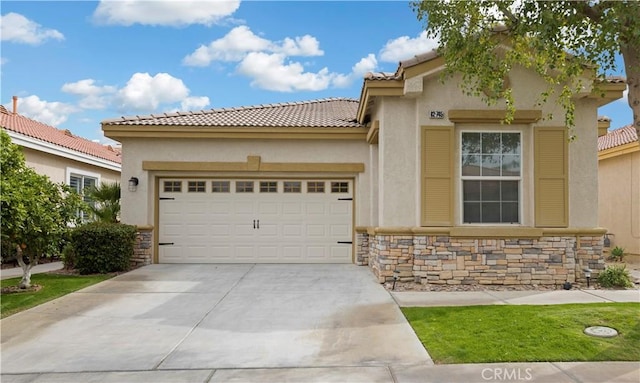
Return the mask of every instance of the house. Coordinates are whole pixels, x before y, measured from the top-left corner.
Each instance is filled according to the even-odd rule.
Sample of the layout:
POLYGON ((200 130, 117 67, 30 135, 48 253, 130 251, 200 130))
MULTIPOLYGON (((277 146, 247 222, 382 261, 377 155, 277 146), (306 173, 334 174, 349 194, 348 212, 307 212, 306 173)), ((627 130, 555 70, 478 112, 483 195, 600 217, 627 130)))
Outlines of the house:
POLYGON ((626 254, 640 255, 640 146, 635 128, 631 124, 621 128, 613 130, 598 138, 599 224, 608 229, 609 233, 613 234, 610 238, 612 247, 617 246, 624 248, 626 254))
POLYGON ((120 181, 121 156, 119 150, 74 135, 68 130, 61 130, 18 114, 18 98, 13 96, 13 109, 10 113, 5 107, 0 105, 0 125, 9 135, 14 143, 21 147, 25 158, 26 165, 34 169, 37 173, 48 176, 53 182, 67 184, 80 193, 87 187, 97 185, 102 182, 111 183, 120 181))
POLYGON ((583 268, 603 269, 602 248, 604 229, 598 228, 597 197, 597 107, 621 97, 625 82, 616 78, 599 85, 598 93, 586 86, 576 99, 575 140, 569 144, 562 109, 553 101, 539 108, 534 97, 546 87, 534 73, 516 67, 509 75, 518 108, 511 125, 503 124, 505 105, 487 106, 481 99, 464 95, 458 86, 459 76, 442 83, 440 76, 445 61, 433 51, 400 63, 396 73, 367 74, 359 99, 332 98, 311 101, 118 118, 101 122, 106 136, 123 143, 123 179, 131 179, 133 188, 122 195, 122 221, 142 228, 151 263, 353 263, 370 266, 380 282, 398 277, 429 283, 450 284, 554 284, 584 280, 583 268))

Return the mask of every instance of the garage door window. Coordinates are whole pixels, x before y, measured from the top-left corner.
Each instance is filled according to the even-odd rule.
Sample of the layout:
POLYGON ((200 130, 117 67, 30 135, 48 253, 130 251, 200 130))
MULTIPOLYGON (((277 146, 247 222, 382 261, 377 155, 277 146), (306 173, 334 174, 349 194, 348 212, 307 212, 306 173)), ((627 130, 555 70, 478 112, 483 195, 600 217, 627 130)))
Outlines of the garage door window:
POLYGON ((301 182, 297 181, 285 181, 284 184, 284 193, 301 193, 301 182))
POLYGON ((253 193, 254 183, 253 181, 236 181, 236 193, 253 193))
POLYGON ((325 191, 325 182, 321 181, 308 181, 307 184, 307 193, 324 193, 325 191))
POLYGON ((349 186, 348 182, 331 182, 331 192, 334 193, 348 193, 349 191, 349 186))
POLYGON ((192 193, 195 192, 204 193, 206 190, 206 182, 204 181, 189 181, 188 184, 188 192, 192 193))
POLYGON ((212 193, 229 193, 230 191, 230 182, 228 181, 212 181, 212 193))
POLYGON ((164 192, 181 192, 181 188, 182 182, 180 181, 164 181, 164 192))
POLYGON ((260 184, 260 192, 263 193, 277 193, 277 181, 261 181, 260 184))

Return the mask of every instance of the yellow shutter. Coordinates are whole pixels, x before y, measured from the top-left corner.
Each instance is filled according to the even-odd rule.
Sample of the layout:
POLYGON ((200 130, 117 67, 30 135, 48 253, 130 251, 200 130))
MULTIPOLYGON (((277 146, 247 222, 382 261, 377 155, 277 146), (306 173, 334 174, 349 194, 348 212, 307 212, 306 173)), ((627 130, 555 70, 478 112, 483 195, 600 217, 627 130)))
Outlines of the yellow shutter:
POLYGON ((454 128, 450 126, 423 126, 422 131, 422 164, 421 168, 422 174, 422 215, 422 226, 453 226, 453 173, 454 137, 454 128))
POLYGON ((534 156, 535 192, 535 227, 568 227, 568 152, 567 129, 563 127, 539 127, 535 129, 534 156))

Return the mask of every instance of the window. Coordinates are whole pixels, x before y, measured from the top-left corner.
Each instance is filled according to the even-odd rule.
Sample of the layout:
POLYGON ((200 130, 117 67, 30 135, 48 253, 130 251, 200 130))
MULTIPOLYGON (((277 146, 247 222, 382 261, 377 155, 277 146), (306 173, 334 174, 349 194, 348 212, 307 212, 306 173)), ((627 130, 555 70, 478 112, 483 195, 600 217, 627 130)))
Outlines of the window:
POLYGON ((228 181, 212 181, 212 193, 229 193, 230 191, 230 182, 228 181))
POLYGON ((463 223, 520 223, 519 211, 521 171, 521 140, 520 133, 482 132, 463 132, 461 147, 461 173, 462 179, 463 223))
POLYGON ((349 183, 347 182, 331 182, 331 192, 334 193, 348 193, 349 191, 349 183))
POLYGON ((236 186, 236 193, 253 193, 254 182, 252 181, 237 181, 235 182, 236 186))
POLYGON ((263 193, 277 193, 277 181, 261 181, 260 184, 260 192, 263 193))
POLYGON ((321 181, 310 181, 308 182, 307 183, 307 193, 324 193, 325 191, 325 182, 321 181))
POLYGON ((191 193, 194 192, 205 192, 206 190, 206 182, 204 181, 188 181, 188 187, 187 191, 191 193))
POLYGON ((163 186, 164 193, 165 192, 181 192, 181 188, 182 182, 180 181, 164 181, 163 186))
POLYGON ((284 184, 284 193, 301 193, 301 182, 299 181, 285 181, 284 184))
MULTIPOLYGON (((96 187, 98 182, 98 178, 80 174, 71 173, 69 179, 69 186, 80 195, 82 196, 84 202, 91 206, 95 207, 95 202, 84 192, 89 188, 96 187)), ((88 221, 91 217, 91 213, 83 211, 78 211, 77 215, 80 216, 83 221, 88 221)))

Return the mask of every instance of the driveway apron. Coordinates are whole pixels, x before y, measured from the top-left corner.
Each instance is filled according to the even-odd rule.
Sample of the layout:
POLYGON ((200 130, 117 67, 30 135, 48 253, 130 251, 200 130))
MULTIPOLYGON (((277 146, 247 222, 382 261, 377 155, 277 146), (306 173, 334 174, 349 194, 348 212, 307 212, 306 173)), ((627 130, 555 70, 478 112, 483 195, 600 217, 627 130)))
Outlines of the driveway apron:
POLYGON ((138 371, 194 369, 385 366, 408 364, 431 364, 431 360, 389 294, 377 283, 368 268, 351 265, 193 265, 152 265, 141 268, 2 320, 1 363, 3 374, 24 373, 112 371, 138 371))

